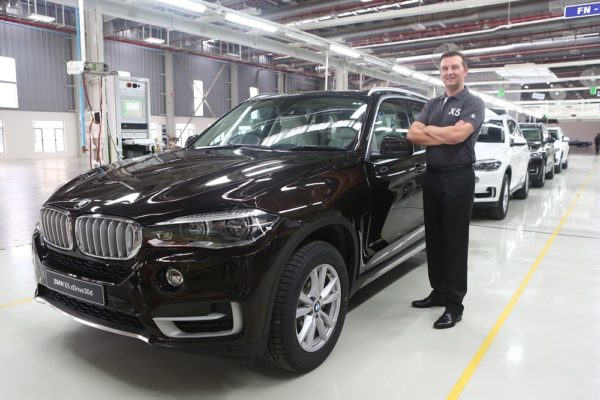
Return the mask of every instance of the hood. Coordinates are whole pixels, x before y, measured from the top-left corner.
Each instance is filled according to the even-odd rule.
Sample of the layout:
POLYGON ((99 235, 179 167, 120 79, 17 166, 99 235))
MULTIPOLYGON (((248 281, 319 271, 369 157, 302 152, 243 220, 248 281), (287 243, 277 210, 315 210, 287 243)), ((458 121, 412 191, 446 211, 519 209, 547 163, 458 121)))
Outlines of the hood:
POLYGON ((494 143, 476 142, 475 148, 476 160, 478 161, 486 159, 502 159, 502 154, 506 152, 505 148, 504 143, 494 143))
POLYGON ((280 187, 303 176, 313 174, 346 158, 346 152, 314 151, 293 152, 245 148, 233 149, 216 148, 212 149, 181 150, 124 161, 97 168, 79 176, 61 187, 49 198, 46 204, 70 210, 73 214, 94 213, 129 217, 147 223, 184 214, 187 210, 197 213, 229 209, 243 203, 252 203, 253 199, 275 186, 280 187))

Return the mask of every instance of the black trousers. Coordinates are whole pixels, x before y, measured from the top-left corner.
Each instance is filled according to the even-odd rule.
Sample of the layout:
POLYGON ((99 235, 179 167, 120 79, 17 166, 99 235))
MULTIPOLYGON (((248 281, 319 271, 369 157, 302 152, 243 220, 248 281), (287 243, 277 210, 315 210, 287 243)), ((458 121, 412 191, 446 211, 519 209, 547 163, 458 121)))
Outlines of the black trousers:
POLYGON ((472 167, 468 166, 458 169, 425 171, 423 197, 429 281, 432 287, 434 296, 438 296, 446 302, 446 309, 451 312, 462 313, 464 308, 462 301, 467 291, 467 267, 470 219, 473 207, 475 183, 475 175, 472 167))

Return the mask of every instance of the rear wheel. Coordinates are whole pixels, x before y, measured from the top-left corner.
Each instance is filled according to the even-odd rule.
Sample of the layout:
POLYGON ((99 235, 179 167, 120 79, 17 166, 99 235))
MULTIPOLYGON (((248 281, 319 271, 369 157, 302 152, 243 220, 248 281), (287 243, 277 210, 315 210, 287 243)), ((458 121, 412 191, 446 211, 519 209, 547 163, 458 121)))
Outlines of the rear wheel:
POLYGON ((496 206, 492 208, 490 214, 492 218, 497 220, 501 220, 505 218, 508 210, 510 197, 509 186, 510 179, 509 179, 508 175, 504 175, 501 188, 500 196, 496 206))
POLYGON ((327 242, 315 241, 300 248, 290 259, 282 275, 275 298, 268 345, 264 358, 276 366, 294 372, 307 372, 319 366, 328 356, 334 347, 342 329, 347 309, 348 278, 344 260, 336 248, 327 242))

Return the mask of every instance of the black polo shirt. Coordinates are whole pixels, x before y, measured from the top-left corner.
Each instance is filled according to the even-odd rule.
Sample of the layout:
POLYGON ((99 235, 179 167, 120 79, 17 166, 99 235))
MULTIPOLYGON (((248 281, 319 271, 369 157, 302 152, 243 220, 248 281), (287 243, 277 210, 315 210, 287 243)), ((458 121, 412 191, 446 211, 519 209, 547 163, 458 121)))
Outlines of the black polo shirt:
POLYGON ((443 95, 429 100, 419 115, 416 120, 426 125, 431 125, 440 127, 451 126, 460 120, 471 123, 474 128, 473 133, 461 143, 450 145, 446 144, 426 147, 426 161, 428 166, 438 168, 449 167, 474 163, 476 159, 474 147, 485 117, 485 104, 481 98, 470 93, 466 86, 462 91, 453 96, 443 95))

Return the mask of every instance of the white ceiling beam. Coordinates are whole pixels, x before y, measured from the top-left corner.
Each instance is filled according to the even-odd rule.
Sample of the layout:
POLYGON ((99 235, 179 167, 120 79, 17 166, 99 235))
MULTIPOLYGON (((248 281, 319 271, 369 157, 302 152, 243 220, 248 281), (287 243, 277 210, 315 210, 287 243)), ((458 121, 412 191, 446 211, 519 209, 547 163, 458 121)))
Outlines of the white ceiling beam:
POLYGON ((463 1, 448 2, 440 3, 397 10, 393 10, 366 14, 356 16, 340 17, 318 22, 295 25, 298 29, 309 30, 327 28, 345 25, 385 20, 401 18, 460 10, 471 8, 487 7, 493 5, 508 3, 514 3, 525 0, 461 0, 463 1))

